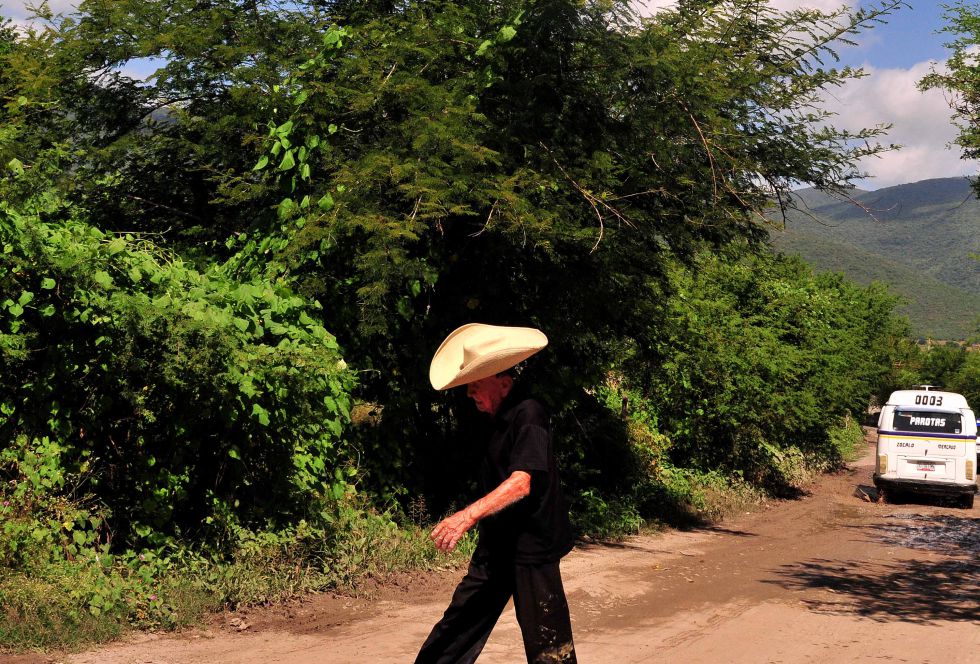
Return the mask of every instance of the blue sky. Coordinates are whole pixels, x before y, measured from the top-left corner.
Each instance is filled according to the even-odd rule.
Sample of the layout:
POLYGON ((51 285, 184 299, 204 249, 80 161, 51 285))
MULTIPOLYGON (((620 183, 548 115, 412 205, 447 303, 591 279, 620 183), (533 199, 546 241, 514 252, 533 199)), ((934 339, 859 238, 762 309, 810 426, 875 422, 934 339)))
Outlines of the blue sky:
POLYGON ((948 34, 936 34, 944 25, 942 3, 926 0, 910 0, 911 9, 901 9, 890 16, 886 25, 879 25, 866 35, 862 47, 845 49, 841 54, 849 64, 861 65, 865 60, 881 68, 906 68, 927 60, 944 60, 949 54, 942 44, 951 40, 948 34))
MULTIPOLYGON (((864 67, 869 75, 827 95, 826 106, 838 114, 835 125, 852 129, 889 122, 894 126, 885 142, 902 144, 904 149, 869 160, 861 166, 874 177, 857 183, 863 188, 872 189, 930 178, 968 175, 980 171, 977 163, 960 160, 958 150, 946 148, 957 134, 949 119, 950 113, 947 101, 940 91, 918 92, 915 84, 936 65, 940 66, 947 56, 943 43, 949 40, 949 35, 936 34, 943 24, 941 3, 935 0, 908 0, 909 8, 900 9, 888 18, 888 22, 858 37, 858 46, 839 48, 842 64, 864 67)), ((785 10, 806 6, 826 10, 836 9, 846 4, 852 7, 869 4, 863 0, 769 0, 774 8, 785 10)), ((0 0, 0 14, 23 21, 25 0, 0 0)), ((633 0, 647 6, 649 12, 674 4, 674 0, 633 0)), ((50 0, 50 6, 56 11, 70 8, 73 0, 50 0)), ((154 68, 145 65, 129 70, 132 74, 145 76, 154 68)))
POLYGON ((862 188, 871 189, 929 178, 971 175, 978 172, 978 163, 961 159, 958 148, 948 146, 958 134, 950 119, 951 112, 945 94, 937 90, 922 92, 916 88, 917 82, 934 68, 941 68, 949 53, 943 44, 952 40, 951 34, 939 32, 944 25, 942 2, 923 0, 909 0, 910 8, 901 8, 889 17, 886 24, 877 26, 860 38, 858 47, 841 49, 843 63, 864 67, 868 74, 866 78, 852 83, 828 100, 828 106, 837 112, 840 125, 852 128, 885 122, 894 124, 887 141, 902 144, 903 149, 866 162, 862 165, 875 177, 858 183, 862 188))

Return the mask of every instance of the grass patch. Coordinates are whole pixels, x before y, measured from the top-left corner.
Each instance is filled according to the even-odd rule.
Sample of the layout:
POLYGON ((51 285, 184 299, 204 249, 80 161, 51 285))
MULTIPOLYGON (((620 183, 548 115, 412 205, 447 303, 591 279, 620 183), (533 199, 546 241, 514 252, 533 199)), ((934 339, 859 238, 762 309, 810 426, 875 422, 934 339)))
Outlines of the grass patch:
POLYGON ((367 578, 382 578, 394 572, 432 569, 444 566, 461 564, 470 557, 475 546, 475 536, 471 535, 463 539, 449 556, 439 553, 428 538, 428 531, 414 524, 401 524, 385 514, 351 508, 327 535, 291 532, 283 533, 244 533, 230 558, 218 561, 197 557, 191 561, 194 579, 220 607, 233 608, 281 602, 306 593, 332 590, 356 594, 360 582, 367 578))
POLYGON ((208 612, 281 602, 307 593, 330 590, 356 594, 359 584, 368 577, 378 579, 398 571, 423 570, 461 564, 472 555, 476 536, 465 537, 450 556, 438 553, 428 538, 428 531, 413 523, 399 523, 389 516, 372 510, 352 495, 339 511, 336 521, 328 528, 311 528, 305 525, 276 532, 254 532, 236 528, 228 552, 221 555, 173 547, 168 553, 148 551, 113 555, 93 550, 65 559, 33 564, 27 569, 0 566, 0 650, 19 651, 61 649, 73 650, 114 639, 133 629, 173 629, 200 622, 208 612))
POLYGON ((20 650, 54 648, 71 648, 88 643, 105 641, 118 637, 122 630, 122 624, 112 616, 97 616, 80 606, 70 594, 69 579, 38 579, 15 573, 5 572, 0 577, 0 644, 9 649, 20 650))
POLYGON ((89 559, 47 564, 30 574, 5 569, 0 577, 0 646, 14 650, 76 649, 90 644, 113 640, 132 628, 147 627, 175 628, 197 622, 207 611, 216 608, 199 586, 169 565, 158 565, 157 569, 170 571, 164 576, 149 578, 135 578, 130 567, 118 562, 106 564, 89 559), (156 590, 142 590, 146 581, 156 590))

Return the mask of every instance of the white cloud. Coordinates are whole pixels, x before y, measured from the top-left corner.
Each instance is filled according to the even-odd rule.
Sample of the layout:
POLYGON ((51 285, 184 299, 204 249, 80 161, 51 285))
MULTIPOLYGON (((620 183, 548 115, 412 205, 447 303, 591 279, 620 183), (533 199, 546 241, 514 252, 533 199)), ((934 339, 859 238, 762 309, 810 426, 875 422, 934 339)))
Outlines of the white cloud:
POLYGON ((831 91, 825 106, 838 114, 832 123, 840 127, 854 130, 888 122, 894 126, 882 142, 901 144, 903 149, 865 160, 861 166, 874 177, 859 184, 864 188, 877 188, 932 178, 975 174, 979 168, 976 162, 960 159, 960 149, 948 147, 959 131, 950 121, 951 111, 947 99, 941 90, 919 92, 916 83, 931 70, 933 63, 923 62, 906 69, 879 69, 869 65, 863 66, 868 76, 850 82, 842 88, 831 91))
MULTIPOLYGON (((41 4, 40 0, 0 0, 0 15, 14 19, 18 22, 25 20, 31 12, 28 8, 29 5, 36 6, 41 4)), ((55 13, 69 13, 77 4, 78 0, 48 0, 48 6, 55 13)))
MULTIPOLYGON (((942 91, 919 92, 916 83, 929 72, 934 63, 922 62, 906 69, 884 69, 865 64, 866 77, 851 81, 843 87, 829 90, 825 107, 839 114, 831 122, 841 128, 856 130, 881 124, 893 124, 892 128, 881 142, 900 144, 902 148, 862 162, 861 166, 872 178, 858 183, 862 188, 873 189, 932 178, 980 173, 980 163, 960 159, 960 151, 956 146, 949 147, 959 131, 951 122, 951 109, 942 91)), ((856 0, 771 0, 770 4, 778 10, 789 10, 805 6, 830 11, 847 4, 854 8, 856 0)), ((636 0, 637 5, 645 5, 647 14, 653 14, 657 9, 676 4, 675 0, 636 0)), ((860 35, 858 49, 867 49, 880 39, 872 29, 860 35)))

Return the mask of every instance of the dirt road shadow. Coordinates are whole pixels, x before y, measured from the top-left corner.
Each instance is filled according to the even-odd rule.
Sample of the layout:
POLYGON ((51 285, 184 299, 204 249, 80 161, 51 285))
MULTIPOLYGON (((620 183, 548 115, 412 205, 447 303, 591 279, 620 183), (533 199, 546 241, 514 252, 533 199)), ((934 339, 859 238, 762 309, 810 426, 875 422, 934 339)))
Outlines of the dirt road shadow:
POLYGON ((873 563, 820 560, 785 567, 779 570, 781 580, 776 582, 790 590, 826 589, 833 594, 803 600, 812 611, 837 614, 856 614, 878 620, 929 623, 937 620, 980 621, 980 519, 947 515, 897 514, 884 523, 849 526, 860 531, 870 540, 886 545, 943 554, 940 560, 916 559, 873 563))
POLYGON ((928 550, 954 555, 966 555, 980 560, 980 518, 940 514, 909 514, 895 513, 888 522, 854 527, 866 531, 871 539, 892 546, 900 546, 920 550, 928 550))
POLYGON ((904 622, 927 624, 939 620, 977 622, 980 616, 980 562, 971 558, 936 561, 912 560, 889 564, 876 564, 870 569, 865 565, 838 561, 818 560, 780 570, 783 579, 779 583, 790 590, 823 589, 831 591, 833 595, 807 598, 802 601, 812 611, 837 615, 854 614, 884 622, 904 622))

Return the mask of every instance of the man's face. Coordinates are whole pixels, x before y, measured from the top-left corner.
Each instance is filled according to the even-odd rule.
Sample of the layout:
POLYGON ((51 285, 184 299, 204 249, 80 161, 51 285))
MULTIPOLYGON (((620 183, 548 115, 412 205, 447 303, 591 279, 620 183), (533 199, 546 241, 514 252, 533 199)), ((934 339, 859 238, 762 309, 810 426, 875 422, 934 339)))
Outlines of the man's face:
POLYGON ((467 394, 474 402, 478 411, 494 415, 509 392, 513 384, 512 378, 505 374, 500 374, 486 378, 467 384, 467 394))

